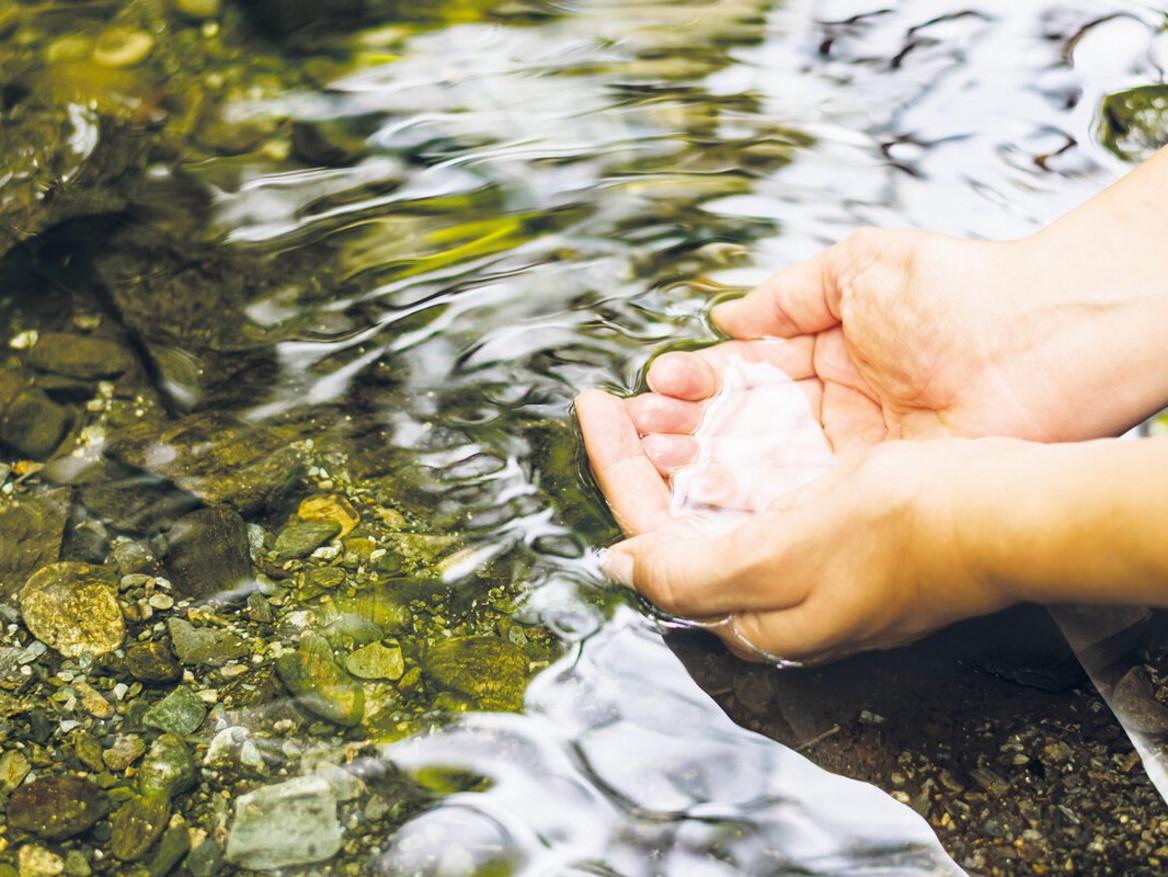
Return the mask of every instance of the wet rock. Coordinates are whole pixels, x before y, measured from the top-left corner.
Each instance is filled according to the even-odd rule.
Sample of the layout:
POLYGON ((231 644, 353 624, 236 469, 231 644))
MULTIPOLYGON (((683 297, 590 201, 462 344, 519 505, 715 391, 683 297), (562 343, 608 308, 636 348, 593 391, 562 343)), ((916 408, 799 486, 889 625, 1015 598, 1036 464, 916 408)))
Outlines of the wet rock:
POLYGON ((124 539, 113 542, 112 553, 121 575, 145 575, 153 577, 164 575, 163 568, 151 550, 145 545, 140 542, 124 539))
POLYGON ((265 597, 257 591, 248 596, 246 603, 248 618, 253 622, 263 624, 271 624, 274 618, 273 612, 271 606, 265 597))
POLYGON ((136 364, 132 353, 114 341, 103 337, 64 333, 47 333, 40 336, 36 344, 26 353, 26 362, 42 371, 88 381, 119 376, 136 364))
POLYGON ((114 706, 99 692, 86 682, 75 682, 73 687, 77 694, 82 708, 95 718, 106 719, 112 718, 116 713, 114 706))
POLYGON ((110 567, 64 562, 59 562, 42 568, 29 578, 20 595, 21 610, 25 624, 38 639, 68 657, 77 657, 86 651, 99 655, 111 652, 121 645, 125 636, 125 622, 116 598, 117 590, 116 569, 110 567))
POLYGON ((401 678, 405 668, 401 649, 397 644, 389 645, 376 641, 360 648, 348 655, 345 662, 346 669, 355 676, 362 679, 386 679, 395 681, 401 678))
POLYGON ((527 658, 523 650, 508 641, 492 637, 463 637, 438 641, 427 648, 424 655, 424 670, 429 677, 442 688, 470 698, 483 710, 518 710, 521 706, 526 682, 527 658))
POLYGON ((82 765, 95 772, 101 772, 104 768, 103 751, 100 743, 93 735, 86 731, 79 731, 73 741, 74 754, 82 765))
POLYGON ((167 622, 173 646, 180 662, 185 665, 198 665, 219 666, 231 660, 246 656, 249 652, 247 644, 238 634, 228 631, 205 627, 197 628, 185 620, 172 617, 167 622))
POLYGON ((84 853, 79 850, 70 850, 65 854, 64 865, 64 874, 68 877, 89 877, 92 873, 92 869, 84 853))
POLYGON ((296 157, 309 164, 337 167, 353 164, 367 152, 366 138, 352 129, 349 120, 333 120, 328 121, 297 121, 293 123, 291 134, 292 151, 296 157))
POLYGON ((14 792, 9 800, 7 814, 9 825, 38 835, 51 840, 59 840, 79 834, 89 828, 106 814, 107 808, 97 785, 87 778, 78 776, 53 776, 39 778, 22 786, 14 792))
POLYGON ((65 863, 63 859, 52 851, 37 845, 27 844, 21 847, 17 855, 17 859, 20 877, 56 877, 64 872, 65 863))
POLYGON ((222 9, 222 0, 177 0, 176 7, 184 14, 195 19, 213 18, 219 15, 222 9))
POLYGON ((1168 142, 1168 84, 1155 84, 1142 86, 1108 95, 1102 104, 1103 144, 1120 158, 1131 161, 1140 161, 1149 156, 1161 146, 1168 142))
POLYGON ((251 0, 243 5, 250 19, 258 26, 277 36, 286 36, 309 26, 316 28, 349 28, 359 23, 365 12, 366 0, 329 0, 311 3, 304 0, 251 0))
POLYGON ((305 635, 298 651, 281 655, 276 662, 276 671, 281 681, 305 709, 327 720, 343 726, 351 726, 360 723, 364 713, 364 692, 358 685, 352 682, 333 658, 331 648, 321 636, 305 635))
POLYGON ((179 735, 193 734, 202 724, 206 716, 207 707, 192 689, 186 686, 179 686, 167 696, 149 708, 143 718, 142 724, 179 735))
POLYGON ((255 870, 265 870, 312 863, 332 858, 340 849, 343 834, 336 813, 336 799, 326 779, 316 776, 307 776, 260 788, 238 799, 226 851, 227 860, 234 865, 255 870), (296 826, 296 831, 289 831, 288 826, 296 826))
POLYGON ((147 796, 134 794, 113 813, 110 819, 111 833, 109 843, 110 852, 118 859, 126 862, 135 861, 143 857, 160 837, 165 829, 170 815, 170 800, 163 796, 147 796))
POLYGON ((259 748, 247 728, 239 726, 230 726, 218 732, 208 745, 205 757, 205 763, 210 766, 235 772, 246 769, 261 773, 265 772, 267 765, 259 748))
POLYGON ((1155 699, 1154 690, 1146 670, 1142 665, 1136 665, 1128 670, 1112 690, 1111 702, 1114 710, 1124 723, 1139 732, 1151 735, 1168 735, 1168 708, 1155 699))
POLYGON ((218 877, 223 868, 223 855, 219 846, 212 838, 206 838, 191 850, 185 861, 185 867, 190 873, 191 877, 218 877))
POLYGON ((0 155, 4 156, 6 176, 0 203, 5 222, 0 223, 0 257, 16 245, 67 219, 116 213, 124 209, 130 196, 138 191, 142 180, 141 161, 149 145, 132 126, 85 108, 83 103, 61 102, 46 106, 22 105, 19 123, 0 126, 0 155))
POLYGON ((303 477, 304 465, 300 452, 289 445, 293 437, 300 438, 301 430, 288 430, 243 424, 225 414, 206 412, 186 417, 162 429, 152 423, 131 426, 110 436, 104 450, 110 458, 169 480, 198 497, 209 506, 226 506, 244 515, 255 513, 276 502, 303 477))
POLYGON ((106 29, 97 38, 92 55, 94 62, 104 67, 119 68, 136 66, 144 61, 154 49, 155 39, 149 32, 125 25, 117 25, 106 29))
POLYGON ((72 410, 53 401, 41 389, 34 387, 25 387, 16 391, 6 400, 0 401, 0 443, 8 446, 20 454, 36 460, 46 460, 58 448, 73 425, 74 415, 72 410))
POLYGON ((166 830, 161 839, 156 850, 149 863, 148 870, 150 877, 164 877, 171 872, 190 850, 190 834, 186 825, 180 823, 166 830))
POLYGON ((102 759, 105 765, 110 771, 117 772, 123 771, 146 752, 146 746, 139 735, 125 734, 116 736, 114 745, 102 753, 102 759))
POLYGON ((305 557, 337 535, 341 529, 341 525, 334 521, 314 521, 290 524, 281 531, 274 544, 274 550, 278 561, 305 557))
POLYGON ((58 561, 72 498, 72 489, 58 488, 8 502, 0 507, 0 545, 5 546, 0 553, 0 599, 10 596, 22 587, 32 573, 41 567, 58 561))
POLYGON ((168 481, 106 460, 87 466, 87 471, 79 476, 62 471, 63 467, 55 467, 47 474, 59 483, 77 484, 80 502, 94 517, 107 522, 113 528, 124 532, 153 533, 172 526, 174 522, 200 505, 198 498, 168 481))
POLYGON ((191 753, 181 738, 173 733, 165 733, 156 739, 138 769, 137 782, 139 793, 148 796, 174 797, 192 787, 197 779, 197 770, 191 753))
POLYGON ((0 793, 7 793, 15 789, 20 785, 31 770, 31 766, 25 755, 19 750, 12 749, 4 752, 0 759, 0 793))
POLYGON ((132 676, 139 681, 154 684, 170 682, 179 679, 182 673, 182 667, 165 642, 150 641, 129 646, 126 651, 126 666, 132 676))
POLYGON ((248 304, 273 286, 285 284, 288 271, 295 271, 296 255, 277 264, 221 248, 198 249, 177 243, 169 246, 155 236, 137 235, 129 229, 95 260, 97 268, 109 289, 123 321, 140 338, 175 406, 183 410, 235 407, 245 399, 253 405, 267 398, 278 383, 278 366, 270 333, 260 332, 247 315, 248 304))
POLYGON ((307 497, 298 506, 297 516, 301 521, 309 522, 335 521, 340 527, 339 537, 344 538, 360 523, 360 515, 346 497, 334 494, 307 497))
POLYGON ((237 512, 228 508, 206 508, 188 514, 175 523, 168 535, 169 546, 165 559, 168 576, 180 595, 199 600, 203 600, 234 591, 251 581, 252 573, 246 524, 237 512))

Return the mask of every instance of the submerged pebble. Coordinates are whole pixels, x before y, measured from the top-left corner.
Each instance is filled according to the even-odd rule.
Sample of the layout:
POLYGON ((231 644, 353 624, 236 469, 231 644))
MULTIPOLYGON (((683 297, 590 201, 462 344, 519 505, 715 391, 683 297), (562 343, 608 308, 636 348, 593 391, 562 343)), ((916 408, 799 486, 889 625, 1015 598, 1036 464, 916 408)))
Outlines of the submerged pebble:
POLYGON ((255 870, 264 870, 312 863, 331 858, 341 847, 342 829, 336 813, 337 801, 327 780, 319 776, 306 776, 259 788, 239 798, 236 803, 235 817, 227 843, 226 858, 234 865, 255 870))
POLYGON ((155 38, 148 32, 128 26, 115 26, 107 29, 98 36, 92 55, 94 62, 105 67, 117 68, 134 66, 143 62, 153 51, 155 44, 155 38))
POLYGON ((143 718, 144 725, 179 735, 193 734, 202 724, 206 716, 207 707, 194 691, 189 686, 180 686, 148 709, 143 718))
POLYGON ((115 568, 68 562, 59 562, 44 567, 31 576, 20 594, 21 610, 25 624, 35 637, 67 657, 76 658, 86 651, 99 656, 114 651, 125 639, 125 621, 117 600, 117 577, 115 568))
POLYGON ((107 813, 107 807, 98 786, 86 777, 66 775, 39 778, 25 784, 14 792, 8 802, 7 815, 8 824, 51 840, 59 840, 79 834, 93 825, 107 813))

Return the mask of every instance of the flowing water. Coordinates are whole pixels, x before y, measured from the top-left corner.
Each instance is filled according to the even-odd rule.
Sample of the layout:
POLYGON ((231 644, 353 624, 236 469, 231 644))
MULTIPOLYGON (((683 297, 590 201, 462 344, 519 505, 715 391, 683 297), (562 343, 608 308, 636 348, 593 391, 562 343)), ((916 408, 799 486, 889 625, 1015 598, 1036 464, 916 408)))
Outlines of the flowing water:
MULTIPOLYGON (((185 679, 213 709, 200 731, 186 733, 203 771, 186 824, 225 847, 227 866, 389 874, 958 874, 923 820, 873 787, 828 775, 793 752, 733 725, 690 679, 662 641, 656 620, 604 585, 594 552, 617 535, 581 461, 570 402, 585 387, 634 392, 653 353, 715 337, 703 318, 712 296, 740 288, 864 225, 910 226, 991 239, 1024 235, 1090 195, 1127 166, 1101 143, 1100 112, 1106 94, 1157 80, 1168 54, 1160 15, 1137 3, 977 4, 943 11, 933 3, 576 0, 532 3, 262 6, 249 26, 232 7, 186 2, 181 16, 153 6, 81 4, 67 22, 45 7, 29 91, 69 105, 58 184, 97 155, 109 121, 171 133, 135 189, 103 209, 99 190, 7 257, 5 317, 15 370, 54 331, 105 333, 142 360, 142 378, 130 395, 60 382, 49 387, 54 404, 75 406, 75 434, 42 470, 16 467, 20 477, 67 485, 81 497, 61 559, 94 562, 149 548, 176 568, 178 519, 203 506, 234 508, 248 525, 260 599, 184 614, 200 630, 237 630, 251 646, 185 679), (327 814, 325 852, 245 849, 235 797, 340 762, 362 789, 305 786, 327 814), (313 519, 298 502, 315 494, 362 519, 356 538, 283 551, 278 535, 313 519), (158 38, 151 60, 89 69, 88 31, 125 20, 158 38), (461 671, 501 675, 499 684, 453 680, 437 664, 442 640, 486 649, 480 662, 456 655, 461 671), (363 676, 349 658, 380 641, 406 668, 363 676), (273 27, 295 33, 231 44, 231 34, 273 27), (255 490, 222 474, 267 465, 255 490), (372 603, 408 614, 392 624, 372 603), (166 56, 160 14, 175 34, 166 56), (308 712, 287 713, 290 691, 308 712)), ((131 617, 131 636, 150 642, 171 607, 131 574, 120 581, 162 614, 131 617)), ((52 665, 44 678, 134 681, 80 660, 52 665)), ((142 713, 122 708, 98 737, 141 728, 142 713)), ((137 685, 146 708, 171 689, 137 685)), ((0 26, 32 8, 0 7, 0 26)))

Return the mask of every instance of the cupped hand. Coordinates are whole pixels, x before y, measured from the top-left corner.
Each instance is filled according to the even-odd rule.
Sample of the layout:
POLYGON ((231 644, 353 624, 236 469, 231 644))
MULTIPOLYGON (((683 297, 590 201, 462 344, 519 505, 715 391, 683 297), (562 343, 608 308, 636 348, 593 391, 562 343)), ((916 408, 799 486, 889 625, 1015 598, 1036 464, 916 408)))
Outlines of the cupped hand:
POLYGON ((963 529, 976 526, 977 516, 960 500, 987 478, 1008 484, 1013 446, 1028 444, 996 440, 893 441, 851 454, 841 465, 799 488, 773 498, 769 505, 728 532, 712 533, 700 518, 674 514, 668 484, 644 449, 626 402, 598 390, 577 397, 577 410, 595 475, 628 539, 610 548, 605 564, 608 574, 666 611, 686 618, 726 620, 710 628, 738 655, 753 660, 823 661, 861 650, 898 645, 962 617, 994 611, 1013 601, 966 556, 963 529))

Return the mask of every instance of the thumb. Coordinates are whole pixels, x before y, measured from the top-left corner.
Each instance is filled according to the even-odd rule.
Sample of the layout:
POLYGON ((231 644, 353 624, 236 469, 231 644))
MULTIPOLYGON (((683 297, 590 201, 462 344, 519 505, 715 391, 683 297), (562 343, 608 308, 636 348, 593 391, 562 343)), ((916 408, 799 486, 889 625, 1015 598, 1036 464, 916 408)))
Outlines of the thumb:
POLYGON ((602 564, 605 573, 618 583, 636 590, 663 610, 684 617, 709 617, 737 611, 783 608, 798 602, 801 597, 786 594, 776 571, 782 567, 787 540, 758 532, 752 522, 727 533, 712 537, 694 536, 682 537, 648 533, 621 542, 611 548, 602 564))
POLYGON ((711 312, 712 321, 732 338, 780 337, 787 338, 824 331, 839 323, 840 291, 835 281, 835 264, 841 253, 837 244, 802 262, 797 263, 779 272, 748 293, 745 297, 716 305, 711 312))

